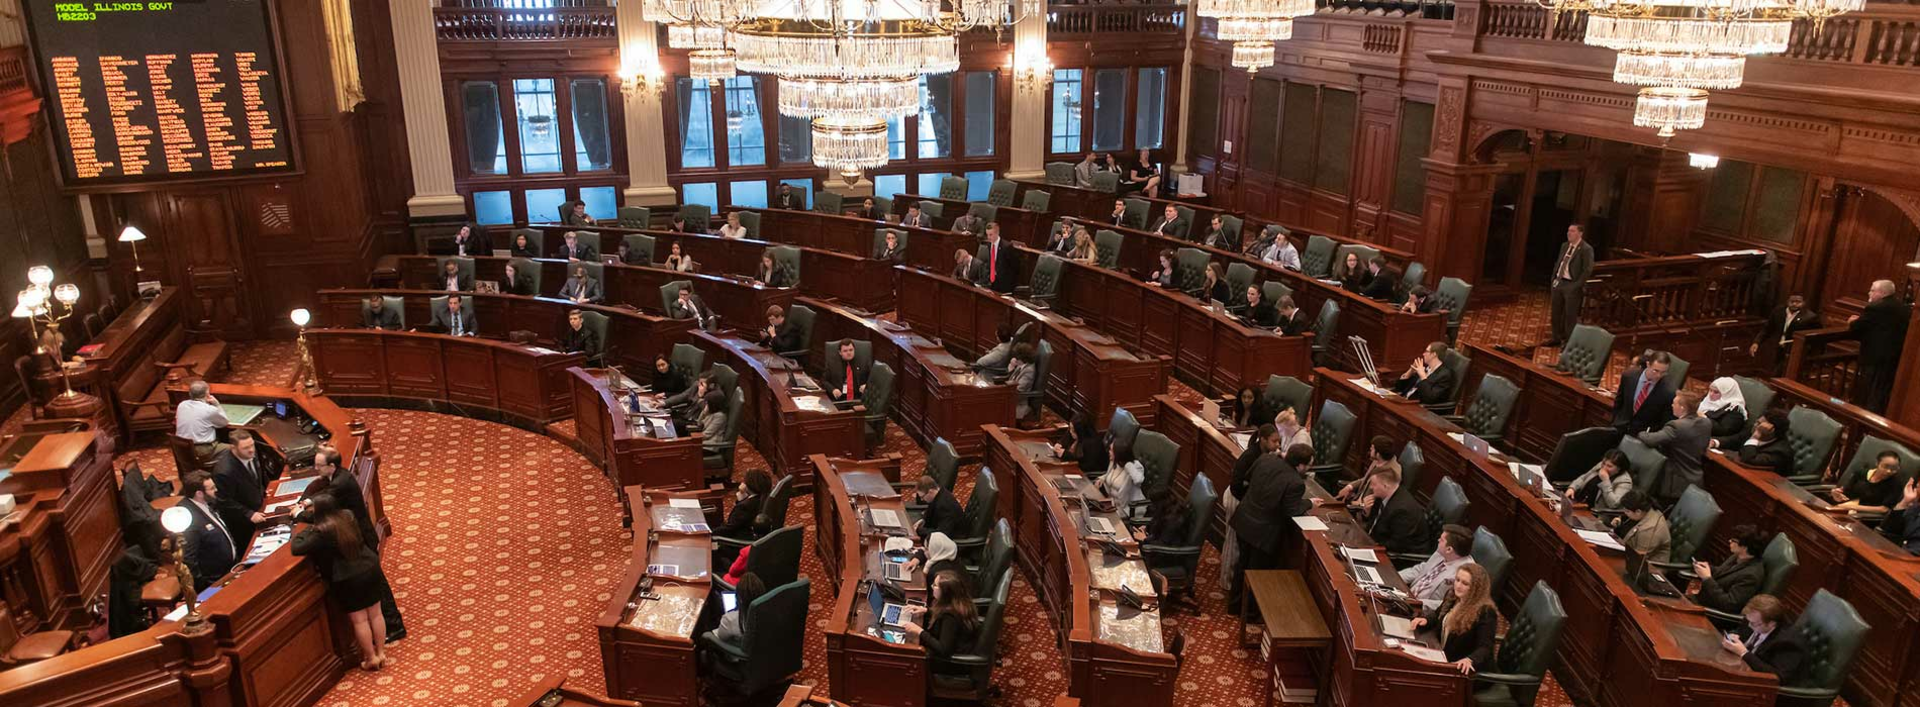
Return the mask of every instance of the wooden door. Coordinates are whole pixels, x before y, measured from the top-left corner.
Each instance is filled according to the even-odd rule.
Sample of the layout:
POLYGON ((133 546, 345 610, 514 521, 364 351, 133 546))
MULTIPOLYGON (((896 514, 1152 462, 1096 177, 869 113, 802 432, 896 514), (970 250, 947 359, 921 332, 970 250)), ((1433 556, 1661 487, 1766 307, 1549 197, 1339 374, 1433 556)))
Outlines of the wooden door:
POLYGON ((1819 305, 1832 314, 1856 314, 1864 305, 1868 287, 1873 280, 1890 279, 1899 284, 1904 282, 1904 264, 1920 259, 1920 227, 1896 205, 1880 195, 1840 184, 1835 190, 1833 232, 1819 305))
POLYGON ((225 191, 173 193, 167 196, 168 230, 173 275, 190 296, 193 328, 230 340, 253 338, 255 319, 251 299, 245 296, 245 267, 238 224, 233 218, 230 193, 225 191))

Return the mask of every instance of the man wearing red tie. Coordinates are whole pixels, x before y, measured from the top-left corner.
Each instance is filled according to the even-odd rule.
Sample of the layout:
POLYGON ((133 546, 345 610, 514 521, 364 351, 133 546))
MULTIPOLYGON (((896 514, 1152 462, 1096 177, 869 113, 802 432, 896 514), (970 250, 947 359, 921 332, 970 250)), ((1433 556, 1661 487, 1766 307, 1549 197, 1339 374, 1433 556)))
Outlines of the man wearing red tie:
POLYGON ((1013 246, 1005 241, 1001 236, 999 223, 988 224, 987 232, 988 254, 988 269, 987 286, 996 292, 1011 294, 1016 290, 1018 277, 1018 258, 1013 246))
POLYGON ((1671 407, 1675 392, 1665 379, 1671 360, 1670 354, 1656 350, 1644 365, 1631 368, 1623 374, 1614 397, 1613 426, 1624 434, 1629 435, 1660 428, 1672 419, 1671 407))
POLYGON ((851 339, 843 339, 837 345, 838 357, 825 366, 825 374, 828 384, 828 392, 831 398, 840 403, 850 403, 858 400, 866 388, 869 372, 866 366, 857 360, 855 342, 851 339))

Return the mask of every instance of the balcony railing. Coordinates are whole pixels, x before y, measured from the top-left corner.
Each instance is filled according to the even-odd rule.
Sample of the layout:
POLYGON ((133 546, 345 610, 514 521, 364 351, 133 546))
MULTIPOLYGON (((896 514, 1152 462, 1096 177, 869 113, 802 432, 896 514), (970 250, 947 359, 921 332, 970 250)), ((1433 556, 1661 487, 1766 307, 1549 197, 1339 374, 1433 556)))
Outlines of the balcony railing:
POLYGON ((1452 20, 1454 15, 1454 3, 1450 0, 1319 0, 1317 5, 1319 14, 1372 16, 1387 18, 1414 18, 1452 20))
POLYGON ((1048 36, 1118 33, 1181 33, 1185 32, 1186 6, 1175 4, 1144 4, 1140 5, 1049 5, 1048 10, 1048 36))
POLYGON ((589 0, 561 0, 556 7, 535 9, 504 7, 502 0, 466 0, 466 6, 446 6, 434 8, 437 37, 442 41, 527 41, 614 40, 617 36, 616 9, 603 3, 589 4, 589 0))
MULTIPOLYGON (((1814 32, 1812 23, 1804 20, 1795 22, 1786 51, 1777 56, 1783 59, 1873 66, 1920 67, 1920 19, 1915 19, 1911 10, 1899 10, 1889 14, 1876 14, 1871 7, 1867 12, 1847 15, 1827 20, 1820 32, 1814 32)), ((1553 13, 1533 2, 1499 2, 1487 4, 1483 36, 1497 38, 1554 42, 1583 43, 1587 14, 1578 12, 1553 13)), ((1772 57, 1759 57, 1764 62, 1772 57)))

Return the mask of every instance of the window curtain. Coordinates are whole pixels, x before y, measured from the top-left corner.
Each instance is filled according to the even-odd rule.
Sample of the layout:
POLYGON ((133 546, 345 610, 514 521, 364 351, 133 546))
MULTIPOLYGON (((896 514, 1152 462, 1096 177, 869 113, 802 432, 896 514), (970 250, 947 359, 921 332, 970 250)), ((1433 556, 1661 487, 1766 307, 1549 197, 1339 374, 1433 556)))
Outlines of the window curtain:
MULTIPOLYGON (((592 165, 611 165, 609 127, 604 82, 597 80, 577 80, 572 83, 572 96, 571 107, 574 114, 576 136, 586 152, 592 165)), ((586 165, 579 169, 589 169, 586 165)))
POLYGON ((463 109, 469 161, 475 173, 497 173, 496 164, 501 142, 501 114, 496 84, 489 82, 468 82, 463 89, 463 109))

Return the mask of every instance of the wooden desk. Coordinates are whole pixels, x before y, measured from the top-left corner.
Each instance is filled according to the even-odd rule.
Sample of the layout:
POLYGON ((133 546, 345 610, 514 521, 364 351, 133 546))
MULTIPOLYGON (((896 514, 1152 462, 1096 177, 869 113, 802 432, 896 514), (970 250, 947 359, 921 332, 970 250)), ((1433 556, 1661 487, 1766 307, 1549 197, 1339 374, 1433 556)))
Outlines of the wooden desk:
MULTIPOLYGON (((696 292, 730 326, 753 326, 765 322, 765 308, 771 305, 790 306, 795 295, 792 289, 767 287, 752 281, 750 277, 678 272, 662 268, 606 264, 602 284, 605 303, 617 308, 623 305, 656 314, 664 314, 660 292, 661 287, 675 281, 691 281, 696 292)), ((432 291, 440 273, 437 256, 396 255, 384 257, 379 270, 397 273, 396 281, 374 281, 376 287, 419 287, 432 291)), ((561 259, 537 259, 541 272, 541 295, 556 296, 571 273, 568 260, 561 259)), ((475 281, 502 280, 509 257, 475 257, 475 281)))
MULTIPOLYGON (((222 578, 220 590, 199 605, 210 629, 197 635, 182 634, 180 622, 162 621, 144 631, 0 673, 0 704, 28 706, 83 703, 93 707, 130 707, 154 705, 233 705, 240 707, 311 704, 319 700, 346 672, 344 657, 356 654, 350 624, 333 610, 320 575, 285 546, 254 567, 222 578)), ((390 527, 383 510, 378 454, 372 448, 370 433, 329 400, 287 389, 214 384, 212 392, 224 402, 268 403, 282 400, 332 434, 332 443, 348 462, 342 471, 357 474, 377 527, 390 527)))
MULTIPOLYGON (((619 375, 607 369, 589 369, 576 366, 565 369, 570 387, 571 411, 575 421, 576 449, 600 466, 618 490, 641 485, 653 490, 707 492, 716 507, 724 490, 707 489, 704 478, 702 436, 697 432, 676 430, 669 419, 656 420, 652 429, 632 422, 608 381, 609 375, 619 375)), ((631 509, 625 507, 626 496, 622 495, 623 510, 631 521, 631 509)), ((659 396, 642 394, 646 398, 657 401, 659 396)), ((628 386, 633 382, 621 377, 628 386)))
POLYGON ((840 409, 813 378, 800 369, 800 365, 734 333, 718 334, 703 331, 694 333, 693 343, 707 353, 709 362, 729 364, 739 374, 738 385, 745 395, 739 436, 758 450, 776 475, 798 475, 794 482, 798 488, 808 488, 813 482, 808 456, 819 454, 855 458, 864 457, 864 407, 857 404, 840 409), (797 390, 788 386, 789 379, 816 390, 797 390))
POLYGON ((1098 494, 1073 464, 1052 461, 1045 434, 988 426, 985 472, 993 473, 1000 484, 1003 516, 1014 525, 1016 554, 1062 638, 1060 650, 1069 662, 1069 695, 1091 705, 1129 705, 1159 707, 1173 704, 1178 665, 1166 650, 1159 611, 1150 609, 1122 619, 1116 593, 1122 584, 1151 599, 1153 594, 1145 562, 1139 557, 1136 543, 1123 535, 1113 539, 1128 551, 1127 558, 1109 558, 1092 537, 1084 536, 1080 528, 1086 513, 1104 516, 1117 527, 1124 527, 1116 513, 1098 513, 1080 502, 1082 494, 1098 494), (1053 484, 1071 478, 1077 493, 1065 495, 1053 484))
MULTIPOLYGON (((150 398, 168 377, 169 371, 161 369, 159 364, 175 362, 192 343, 185 312, 185 295, 176 287, 165 287, 155 298, 135 300, 89 344, 98 344, 99 348, 80 356, 85 364, 69 373, 74 389, 99 396, 109 408, 105 418, 118 427, 105 430, 109 437, 125 442, 137 416, 145 427, 163 423, 152 418, 164 418, 167 413, 155 407, 133 407, 150 398)), ((54 395, 64 389, 58 371, 53 371, 38 384, 54 395)))
MULTIPOLYGON (((835 699, 855 706, 920 707, 928 703, 929 668, 925 650, 916 642, 895 643, 882 637, 869 603, 867 580, 881 577, 882 549, 887 536, 884 528, 874 528, 866 521, 868 509, 890 510, 906 520, 904 501, 888 482, 898 476, 898 458, 858 461, 815 455, 809 459, 814 479, 816 551, 829 575, 827 583, 836 596, 824 627, 829 676, 835 699)), ((912 597, 926 598, 927 578, 922 570, 915 570, 911 579, 897 583, 912 597)), ((917 546, 920 539, 907 532, 917 546)))
POLYGON ((937 332, 943 342, 963 348, 968 355, 976 357, 997 344, 998 329, 1003 323, 1017 328, 1033 321, 1039 325, 1039 336, 1049 342, 1054 351, 1046 384, 1047 402, 1069 419, 1077 412, 1089 412, 1102 429, 1116 407, 1124 407, 1148 424, 1152 417, 1151 397, 1165 390, 1170 357, 1140 355, 1096 329, 1057 312, 936 273, 901 266, 897 268, 901 298, 898 320, 922 331, 937 332))
POLYGON ((973 253, 981 241, 971 236, 937 228, 908 227, 885 221, 807 211, 772 209, 752 209, 762 215, 760 234, 763 239, 870 257, 873 253, 874 231, 884 228, 907 232, 906 264, 948 272, 954 267, 953 253, 959 248, 973 253))
POLYGON ((541 681, 517 699, 508 704, 514 707, 640 707, 637 702, 598 697, 563 686, 566 678, 562 676, 551 676, 541 681))
POLYGON ((423 333, 360 329, 314 329, 305 333, 320 385, 333 396, 350 403, 379 406, 450 405, 471 416, 475 405, 492 417, 543 434, 546 424, 574 415, 566 369, 584 364, 583 356, 490 339, 423 333))
MULTIPOLYGON (((1000 224, 1003 237, 1013 241, 1031 243, 1036 234, 1041 240, 1046 237, 1052 214, 1048 212, 1034 211, 1010 205, 995 207, 995 216, 991 222, 1000 224)), ((951 224, 959 216, 969 212, 974 202, 911 194, 897 194, 892 200, 893 214, 903 217, 910 206, 925 201, 941 204, 943 218, 935 219, 935 226, 951 231, 951 224)))
POLYGON ((596 623, 609 697, 638 701, 647 705, 700 706, 700 688, 695 651, 695 634, 710 593, 713 578, 711 534, 678 530, 676 525, 706 521, 701 510, 671 507, 672 499, 693 496, 628 486, 624 494, 633 510, 633 549, 626 574, 611 592, 611 598, 596 623), (660 572, 653 575, 652 590, 658 599, 641 598, 640 583, 650 574, 650 566, 672 566, 678 572, 660 572))
MULTIPOLYGON (((1355 440, 1382 434, 1396 441, 1416 441, 1426 456, 1417 491, 1428 496, 1442 475, 1459 482, 1471 503, 1471 521, 1503 537, 1514 558, 1506 582, 1495 591, 1496 601, 1509 615, 1521 605, 1530 586, 1540 580, 1557 589, 1568 616, 1554 676, 1576 701, 1610 707, 1645 704, 1747 705, 1770 702, 1778 687, 1773 675, 1751 672, 1718 646, 1718 631, 1696 610, 1641 599, 1622 577, 1622 557, 1602 554, 1580 539, 1542 499, 1518 483, 1502 461, 1478 457, 1447 435, 1460 429, 1416 404, 1385 401, 1349 382, 1356 374, 1320 368, 1315 398, 1340 401, 1356 414, 1355 440)), ((1356 469, 1361 445, 1350 445, 1347 467, 1356 469)))
POLYGON ((817 343, 848 338, 871 341, 874 361, 887 363, 896 373, 892 418, 924 448, 939 438, 948 439, 962 456, 978 455, 983 445, 982 424, 1013 424, 1016 398, 1012 385, 996 384, 971 372, 968 364, 942 348, 935 333, 922 333, 907 325, 877 320, 872 315, 835 304, 804 298, 800 301, 817 311, 812 340, 817 343))
MULTIPOLYGON (((1522 457, 1541 459, 1549 458, 1560 438, 1566 434, 1589 427, 1611 425, 1614 399, 1608 390, 1587 385, 1577 377, 1536 363, 1527 355, 1511 353, 1479 344, 1467 344, 1464 351, 1472 361, 1461 383, 1462 410, 1470 404, 1482 378, 1489 373, 1497 374, 1513 382, 1520 392, 1503 435, 1522 457)), ((1614 383, 1603 379, 1602 384, 1614 383)))
MULTIPOLYGON (((1224 430, 1205 420, 1201 414, 1166 394, 1155 397, 1157 412, 1153 428, 1181 447, 1173 483, 1183 497, 1196 475, 1205 475, 1223 500, 1227 494, 1231 483, 1232 469, 1245 447, 1232 436, 1232 431, 1224 430)), ((1218 544, 1224 538, 1229 517, 1223 503, 1216 503, 1209 536, 1218 544)))
MULTIPOLYGON (((603 256, 615 255, 626 234, 643 234, 655 239, 654 262, 664 264, 674 244, 681 245, 683 253, 694 257, 700 273, 757 276, 761 256, 767 249, 791 244, 774 240, 736 239, 712 235, 657 230, 595 227, 592 231, 582 231, 561 225, 535 225, 544 235, 543 253, 557 253, 565 232, 573 231, 589 237, 598 234, 597 248, 603 256)), ((871 258, 871 249, 843 252, 807 246, 798 246, 801 252, 801 277, 796 289, 800 295, 845 301, 863 308, 884 311, 893 309, 893 291, 887 284, 892 263, 871 258)))
MULTIPOLYGON (((533 333, 539 343, 557 346, 558 336, 567 323, 568 311, 577 308, 607 315, 608 328, 602 351, 608 362, 643 380, 651 381, 655 356, 669 356, 674 343, 686 343, 693 328, 692 320, 677 320, 618 306, 578 305, 556 298, 493 294, 463 293, 473 301, 477 329, 482 336, 502 340, 515 330, 533 333)), ((341 330, 361 327, 361 307, 370 295, 396 296, 404 298, 406 322, 411 326, 426 326, 431 320, 431 299, 447 293, 427 290, 336 289, 320 291, 319 323, 341 330)))
POLYGON ((91 620, 85 614, 86 604, 106 590, 109 570, 122 545, 120 500, 110 453, 102 451, 98 442, 106 433, 83 424, 80 431, 64 431, 73 425, 53 421, 29 424, 24 431, 0 441, 0 467, 10 468, 11 474, 0 480, 0 494, 14 494, 16 520, 0 526, 0 598, 10 609, 15 629, 22 634, 43 630, 85 629, 91 620))

